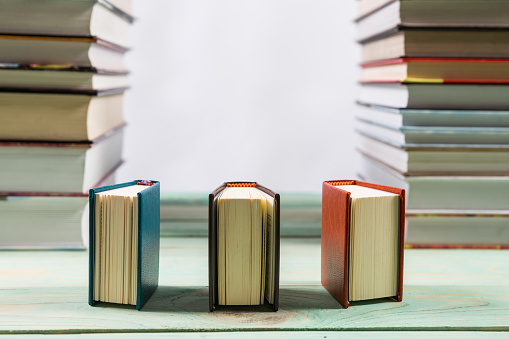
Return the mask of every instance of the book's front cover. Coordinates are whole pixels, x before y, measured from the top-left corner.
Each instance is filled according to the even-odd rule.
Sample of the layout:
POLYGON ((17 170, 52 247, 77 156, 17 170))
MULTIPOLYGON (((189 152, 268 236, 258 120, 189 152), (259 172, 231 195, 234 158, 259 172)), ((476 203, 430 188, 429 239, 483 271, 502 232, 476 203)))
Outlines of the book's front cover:
MULTIPOLYGON (((138 194, 138 256, 137 279, 137 298, 136 309, 140 310, 153 293, 158 286, 159 266, 160 234, 160 183, 156 181, 151 181, 152 185, 148 187, 138 194)), ((94 265, 95 243, 93 240, 95 237, 95 229, 94 225, 95 217, 95 194, 106 191, 138 184, 139 180, 135 181, 92 189, 89 192, 89 221, 90 225, 89 230, 89 303, 92 307, 98 302, 94 297, 94 265)))
POLYGON ((155 184, 138 193, 138 202, 139 208, 138 221, 139 229, 138 253, 137 302, 136 307, 139 311, 148 300, 158 287, 159 267, 160 239, 160 186, 159 182, 152 182, 155 184))
POLYGON ((349 265, 349 236, 350 214, 350 193, 337 188, 328 182, 324 182, 322 192, 322 222, 321 245, 321 280, 322 284, 336 300, 338 300, 343 307, 348 308, 349 304, 348 297, 349 265))

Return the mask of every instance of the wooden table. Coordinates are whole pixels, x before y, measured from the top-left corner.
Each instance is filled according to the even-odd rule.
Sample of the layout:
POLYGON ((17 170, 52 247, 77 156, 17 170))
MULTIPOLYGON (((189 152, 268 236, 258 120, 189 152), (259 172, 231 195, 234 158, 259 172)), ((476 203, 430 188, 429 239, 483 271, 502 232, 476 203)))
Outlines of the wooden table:
POLYGON ((160 281, 158 289, 141 312, 131 307, 107 305, 92 307, 87 304, 88 282, 88 253, 84 251, 0 251, 0 334, 53 334, 60 338, 80 337, 137 337, 141 335, 153 337, 218 338, 235 337, 243 330, 242 338, 257 338, 269 334, 285 339, 299 335, 314 338, 361 338, 368 336, 399 338, 426 337, 446 337, 477 338, 481 336, 509 338, 509 250, 431 250, 413 249, 405 251, 404 299, 401 303, 385 300, 355 303, 348 309, 343 309, 320 284, 320 238, 283 238, 281 242, 281 277, 280 310, 276 313, 260 309, 243 308, 208 313, 207 238, 176 238, 161 239, 160 281), (272 331, 265 335, 258 331, 272 331))

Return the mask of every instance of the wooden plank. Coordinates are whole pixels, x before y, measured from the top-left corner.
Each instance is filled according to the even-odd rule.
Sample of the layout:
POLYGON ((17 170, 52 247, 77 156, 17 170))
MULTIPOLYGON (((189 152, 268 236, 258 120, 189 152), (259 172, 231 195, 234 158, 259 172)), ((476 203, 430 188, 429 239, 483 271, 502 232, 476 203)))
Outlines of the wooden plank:
POLYGON ((383 300, 355 303, 345 311, 320 285, 320 239, 282 239, 281 253, 282 257, 280 312, 268 312, 266 308, 226 308, 213 313, 208 313, 207 262, 207 240, 203 238, 164 238, 161 247, 160 287, 141 312, 129 307, 104 304, 97 307, 90 307, 87 302, 88 257, 85 251, 0 251, 0 333, 46 333, 50 334, 130 331, 256 331, 263 330, 350 331, 457 330, 480 331, 509 331, 509 251, 496 250, 405 250, 404 298, 402 303, 383 300))
MULTIPOLYGON (((115 339, 119 338, 124 339, 137 338, 150 339, 169 338, 200 339, 198 338, 221 339, 237 338, 241 335, 243 339, 259 339, 260 336, 267 335, 274 338, 276 337, 282 339, 291 338, 326 339, 357 339, 372 338, 385 339, 383 338, 394 339, 423 338, 445 338, 476 339, 480 338, 495 339, 507 338, 507 333, 503 332, 447 332, 443 331, 423 332, 415 332, 403 331, 399 332, 391 331, 381 332, 337 331, 273 331, 261 333, 260 331, 244 332, 240 334, 237 332, 207 332, 209 333, 197 332, 161 333, 105 333, 88 334, 46 335, 43 339, 97 339, 110 338, 115 339)), ((23 339, 41 338, 40 335, 23 335, 23 339)), ((2 337, 6 339, 11 338, 20 338, 20 335, 7 335, 2 337)))

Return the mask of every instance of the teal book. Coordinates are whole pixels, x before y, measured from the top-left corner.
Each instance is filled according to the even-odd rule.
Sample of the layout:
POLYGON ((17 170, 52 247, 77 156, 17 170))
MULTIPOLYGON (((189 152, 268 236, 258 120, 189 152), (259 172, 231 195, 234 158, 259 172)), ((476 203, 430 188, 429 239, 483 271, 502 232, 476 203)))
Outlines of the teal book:
POLYGON ((90 223, 89 278, 89 304, 93 306, 100 302, 135 305, 137 310, 141 309, 158 287, 159 265, 160 233, 160 183, 156 181, 137 180, 131 182, 91 189, 89 193, 90 223))

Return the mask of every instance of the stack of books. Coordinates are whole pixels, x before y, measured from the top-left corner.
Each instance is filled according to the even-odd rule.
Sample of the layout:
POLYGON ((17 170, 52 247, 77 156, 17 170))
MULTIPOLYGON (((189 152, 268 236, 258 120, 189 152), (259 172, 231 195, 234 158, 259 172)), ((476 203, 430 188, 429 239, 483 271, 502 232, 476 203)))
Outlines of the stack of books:
POLYGON ((128 86, 127 72, 122 59, 128 47, 128 31, 133 19, 131 15, 130 0, 116 0, 64 1, 60 0, 26 1, 8 0, 1 3, 0 20, 0 248, 86 248, 88 243, 88 192, 90 188, 112 183, 115 170, 121 165, 123 115, 122 110, 123 93, 128 86))
POLYGON ((407 245, 418 247, 509 247, 509 29, 509 1, 439 1, 411 0, 390 1, 359 0, 360 12, 357 22, 358 38, 362 45, 361 84, 357 113, 358 149, 362 155, 360 177, 367 181, 407 189, 407 245))

